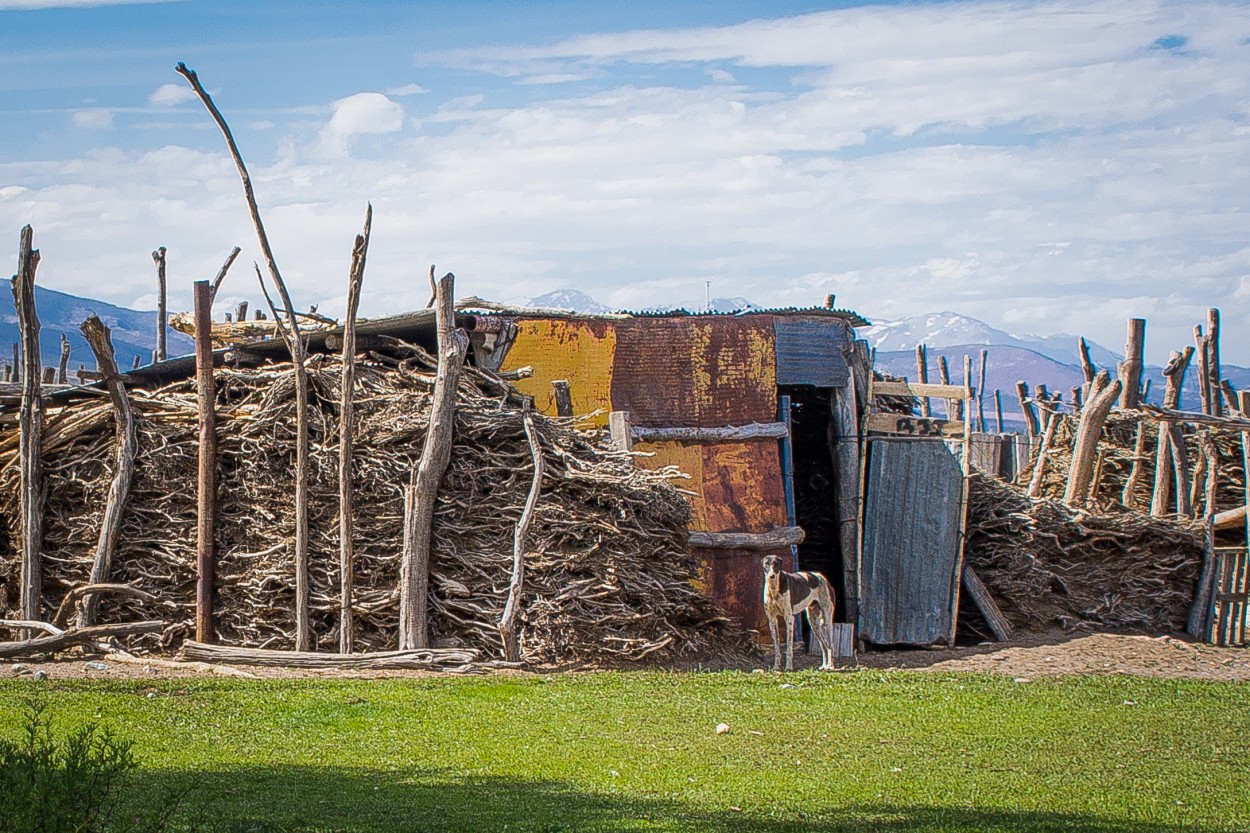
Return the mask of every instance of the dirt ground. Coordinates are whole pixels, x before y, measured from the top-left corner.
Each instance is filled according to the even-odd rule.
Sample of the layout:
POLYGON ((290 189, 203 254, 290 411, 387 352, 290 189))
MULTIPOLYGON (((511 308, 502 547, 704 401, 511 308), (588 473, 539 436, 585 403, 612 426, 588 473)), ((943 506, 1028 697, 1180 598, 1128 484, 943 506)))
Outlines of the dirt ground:
MULTIPOLYGON (((1043 676, 1078 674, 1122 674, 1155 677, 1250 681, 1250 648, 1220 648, 1170 636, 1154 637, 1136 635, 1057 632, 1025 635, 1008 643, 991 643, 948 650, 917 650, 870 652, 860 655, 856 664, 847 668, 901 669, 992 673, 1027 679, 1043 676)), ((174 663, 163 659, 142 657, 124 661, 109 656, 67 656, 54 661, 0 660, 0 677, 29 679, 39 675, 52 679, 79 678, 146 679, 200 676, 307 678, 373 678, 430 676, 430 672, 408 671, 299 670, 270 668, 213 666, 200 663, 174 663)), ((814 667, 818 658, 795 656, 799 667, 814 667)), ((761 658, 753 667, 763 669, 766 662, 761 658)), ((488 673, 525 673, 512 671, 493 671, 488 673)), ((702 663, 703 670, 715 667, 702 663)))

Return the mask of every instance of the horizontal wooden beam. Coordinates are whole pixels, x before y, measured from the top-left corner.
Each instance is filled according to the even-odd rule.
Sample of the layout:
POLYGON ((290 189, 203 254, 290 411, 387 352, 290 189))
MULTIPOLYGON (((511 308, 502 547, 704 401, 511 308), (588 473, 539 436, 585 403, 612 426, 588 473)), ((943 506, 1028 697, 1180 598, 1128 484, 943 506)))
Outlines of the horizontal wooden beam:
POLYGON ((410 669, 465 670, 479 655, 476 650, 460 648, 428 648, 392 651, 345 654, 287 651, 219 645, 186 640, 177 657, 182 660, 269 667, 340 669, 349 668, 372 669, 410 669))
POLYGON ((772 423, 753 423, 741 426, 707 428, 691 427, 651 427, 631 426, 633 439, 640 442, 675 442, 693 444, 712 444, 737 442, 766 439, 782 439, 790 436, 786 423, 774 422, 772 423))
POLYGON ((691 531, 689 537, 690 546, 712 549, 730 549, 763 551, 777 549, 800 544, 805 538, 805 533, 800 526, 779 527, 767 533, 744 533, 691 531))
POLYGON ((1140 409, 1145 415, 1157 420, 1232 428, 1244 431, 1250 431, 1250 420, 1236 417, 1218 417, 1195 412, 1181 411, 1143 404, 1140 409))
POLYGON ((908 436, 950 439, 962 439, 964 432, 964 425, 963 421, 944 420, 900 414, 876 412, 868 414, 866 427, 869 432, 885 433, 908 436))
POLYGON ((1247 516, 1247 511, 1250 507, 1243 506, 1237 508, 1220 512, 1215 514, 1213 521, 1215 529, 1227 529, 1240 527, 1245 525, 1247 516))
POLYGON ((903 381, 874 381, 872 385, 872 392, 874 396, 897 396, 923 398, 962 399, 974 399, 973 389, 962 386, 924 383, 911 383, 903 381))

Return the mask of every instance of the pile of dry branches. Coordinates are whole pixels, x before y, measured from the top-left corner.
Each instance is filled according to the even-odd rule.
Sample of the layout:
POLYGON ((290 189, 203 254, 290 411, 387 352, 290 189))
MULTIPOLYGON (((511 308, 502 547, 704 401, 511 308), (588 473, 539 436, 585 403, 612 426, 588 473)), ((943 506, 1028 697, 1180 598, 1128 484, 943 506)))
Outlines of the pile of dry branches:
POLYGON ((1086 623, 1105 627, 1140 629, 1155 633, 1184 630, 1203 556, 1201 528, 1125 510, 1113 514, 1079 513, 1052 499, 1032 500, 999 479, 976 473, 970 479, 967 558, 1013 626, 1022 629, 1042 629, 1059 625, 1069 627, 1086 623))
MULTIPOLYGON (((541 417, 534 419, 546 466, 540 501, 529 532, 520 642, 530 663, 619 662, 645 657, 738 650, 746 643, 693 584, 698 567, 686 548, 688 505, 666 479, 672 473, 641 471, 625 455, 593 442, 568 423, 541 417)), ((294 386, 291 364, 220 369, 216 372, 220 455, 215 612, 218 638, 225 644, 286 649, 294 645, 293 488, 294 386)), ((508 590, 513 533, 530 485, 532 464, 518 395, 498 380, 468 368, 459 385, 453 456, 439 490, 432 540, 430 630, 433 644, 499 654, 498 623, 508 590)), ((374 353, 357 368, 354 488, 356 510, 355 639, 357 651, 395 648, 405 489, 418 462, 427 426, 435 360, 418 348, 398 344, 389 355, 374 353)), ((145 647, 173 648, 193 634, 197 417, 194 381, 183 381, 153 392, 131 391, 140 435, 136 474, 111 579, 153 594, 158 601, 108 600, 101 605, 102 622, 161 617, 168 626, 145 647)), ((44 603, 54 606, 70 588, 86 583, 109 482, 114 440, 113 418, 107 400, 85 400, 60 408, 48 422, 44 459, 48 481, 44 563, 44 603)), ((318 648, 334 651, 338 625, 337 413, 339 361, 318 355, 309 361, 311 459, 310 496, 312 624, 318 648)), ((18 521, 15 432, 0 439, 0 535, 13 539, 18 521)), ((15 607, 18 566, 12 547, 2 546, 0 610, 15 607)))

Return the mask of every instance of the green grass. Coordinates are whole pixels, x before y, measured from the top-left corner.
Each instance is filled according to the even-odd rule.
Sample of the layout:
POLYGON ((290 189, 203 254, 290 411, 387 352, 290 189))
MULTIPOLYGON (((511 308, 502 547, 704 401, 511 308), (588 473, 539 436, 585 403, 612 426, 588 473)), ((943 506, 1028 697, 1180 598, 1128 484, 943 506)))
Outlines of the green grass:
POLYGON ((17 734, 23 697, 36 685, 46 689, 50 713, 63 731, 96 719, 132 739, 142 766, 137 787, 152 796, 194 782, 214 828, 232 831, 588 830, 755 831, 1061 831, 1250 830, 1250 685, 1115 677, 1045 679, 1023 684, 996 676, 863 671, 849 674, 638 673, 368 681, 255 681, 223 680, 0 682, 0 736, 17 734), (725 736, 714 733, 720 721, 733 727, 725 736))

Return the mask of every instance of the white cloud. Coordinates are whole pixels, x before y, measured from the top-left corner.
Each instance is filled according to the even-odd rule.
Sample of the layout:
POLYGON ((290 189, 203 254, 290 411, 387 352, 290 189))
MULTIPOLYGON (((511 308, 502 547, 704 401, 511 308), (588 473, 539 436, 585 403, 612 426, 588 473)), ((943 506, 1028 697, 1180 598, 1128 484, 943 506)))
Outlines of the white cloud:
POLYGON ((107 129, 113 127, 114 121, 114 115, 112 111, 100 108, 87 109, 75 111, 72 115, 72 120, 75 126, 88 129, 107 129))
POLYGON ((397 132, 402 128, 404 113, 402 106, 381 93, 368 92, 356 94, 333 102, 333 115, 321 132, 321 146, 324 151, 333 155, 342 155, 346 153, 354 138, 361 135, 377 135, 397 132))
POLYGON ((416 83, 410 83, 405 85, 390 88, 384 91, 387 96, 400 97, 422 94, 429 92, 426 88, 416 83))
POLYGON ((148 100, 149 105, 160 107, 171 107, 195 99, 195 94, 187 84, 168 83, 157 88, 149 95, 148 100))

